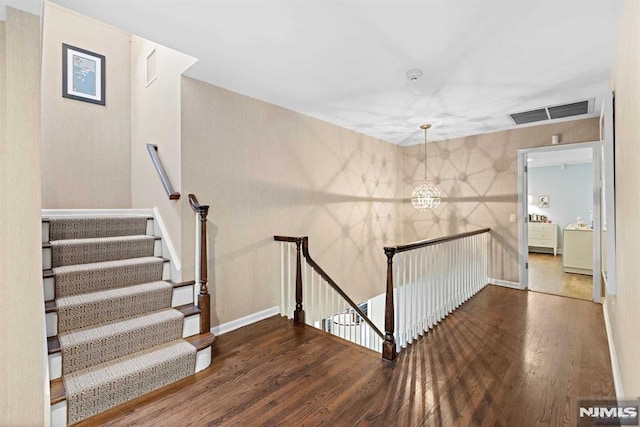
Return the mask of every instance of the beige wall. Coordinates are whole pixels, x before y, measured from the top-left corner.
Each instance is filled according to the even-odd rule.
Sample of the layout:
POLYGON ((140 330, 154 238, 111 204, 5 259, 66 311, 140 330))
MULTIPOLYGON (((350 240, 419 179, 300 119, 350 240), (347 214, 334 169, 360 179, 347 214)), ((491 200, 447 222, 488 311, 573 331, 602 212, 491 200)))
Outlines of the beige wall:
MULTIPOLYGON (((173 186, 177 191, 181 191, 181 168, 180 93, 181 73, 194 63, 195 59, 189 56, 133 35, 132 39, 131 52, 131 188, 132 208, 147 208, 158 207, 178 256, 181 257, 181 204, 187 204, 187 194, 183 194, 179 201, 169 200, 148 154, 146 144, 150 143, 158 145, 158 154, 173 186), (155 49, 157 80, 147 86, 147 57, 155 49)), ((173 276, 174 280, 180 280, 177 270, 173 276)))
MULTIPOLYGON (((559 135, 562 144, 599 140, 599 123, 597 118, 539 126, 530 127, 436 142, 428 144, 428 176, 430 181, 435 182, 445 197, 440 207, 434 211, 418 212, 408 203, 404 204, 403 239, 407 241, 419 240, 487 227, 492 228, 492 263, 490 270, 491 278, 519 282, 518 259, 518 225, 509 221, 510 214, 518 214, 518 174, 517 157, 519 149, 549 145, 552 135, 559 135)), ((410 197, 413 188, 424 179, 424 144, 403 148, 403 196, 410 197)))
MULTIPOLYGON (((382 246, 396 241, 399 218, 400 147, 390 144, 269 104, 191 79, 182 78, 182 192, 194 192, 202 203, 211 205, 209 221, 210 250, 210 287, 212 294, 212 326, 279 305, 279 245, 272 241, 274 235, 310 236, 310 254, 358 302, 384 291, 385 261, 382 246)), ((194 213, 183 203, 183 266, 193 266, 194 213)))
POLYGON ((42 99, 43 131, 42 152, 43 156, 42 169, 43 208, 127 208, 131 206, 131 131, 130 120, 131 106, 130 83, 131 63, 129 34, 46 1, 44 15, 43 70, 42 99), (106 59, 106 107, 62 97, 62 42, 104 55, 106 59))
POLYGON ((640 181, 640 106, 640 6, 637 0, 625 0, 614 65, 612 84, 616 97, 615 120, 616 252, 617 295, 607 295, 606 302, 611 324, 624 396, 634 398, 640 395, 640 370, 637 365, 640 354, 640 343, 637 330, 640 323, 640 288, 638 281, 640 270, 637 255, 640 251, 640 193, 637 186, 640 181))
MULTIPOLYGON (((5 104, 0 111, 6 115, 6 125, 0 145, 0 265, 0 334, 2 341, 0 348, 0 426, 44 425, 45 416, 45 362, 44 313, 41 258, 40 193, 40 24, 39 17, 7 7, 6 26, 0 24, 0 29, 6 30, 6 73, 2 72, 6 82, 6 91, 2 91, 1 104, 5 104)), ((4 57, 5 44, 0 40, 4 57)))

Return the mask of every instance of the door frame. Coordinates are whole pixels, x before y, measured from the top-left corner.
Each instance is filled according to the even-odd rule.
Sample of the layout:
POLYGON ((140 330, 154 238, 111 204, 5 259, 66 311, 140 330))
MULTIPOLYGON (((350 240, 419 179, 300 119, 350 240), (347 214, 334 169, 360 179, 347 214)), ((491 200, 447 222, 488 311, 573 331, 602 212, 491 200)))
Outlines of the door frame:
POLYGON ((528 177, 527 154, 554 151, 563 151, 582 148, 592 148, 593 178, 593 204, 592 208, 593 216, 593 282, 592 297, 594 302, 601 302, 601 254, 602 250, 601 233, 601 169, 602 141, 593 141, 580 143, 562 144, 522 149, 518 150, 518 217, 519 251, 519 272, 521 289, 528 289, 529 284, 528 265, 528 177))

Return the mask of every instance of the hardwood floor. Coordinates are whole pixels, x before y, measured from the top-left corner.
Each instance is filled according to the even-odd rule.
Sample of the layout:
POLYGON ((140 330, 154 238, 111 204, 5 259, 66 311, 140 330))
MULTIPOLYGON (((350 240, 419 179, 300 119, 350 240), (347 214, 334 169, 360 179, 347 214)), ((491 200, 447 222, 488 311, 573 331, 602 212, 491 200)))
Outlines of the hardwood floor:
POLYGON ((593 289, 592 276, 563 272, 562 255, 555 256, 551 254, 529 253, 529 289, 533 291, 547 293, 592 301, 593 299, 592 291, 593 289))
POLYGON ((576 425, 576 397, 614 396, 614 391, 601 305, 592 302, 497 287, 488 286, 403 352, 395 363, 383 362, 379 355, 309 327, 298 327, 278 316, 218 337, 211 367, 193 376, 86 421, 78 425, 139 426, 185 426, 189 425, 232 426, 276 425, 295 426, 421 426, 428 425, 491 426, 576 425))

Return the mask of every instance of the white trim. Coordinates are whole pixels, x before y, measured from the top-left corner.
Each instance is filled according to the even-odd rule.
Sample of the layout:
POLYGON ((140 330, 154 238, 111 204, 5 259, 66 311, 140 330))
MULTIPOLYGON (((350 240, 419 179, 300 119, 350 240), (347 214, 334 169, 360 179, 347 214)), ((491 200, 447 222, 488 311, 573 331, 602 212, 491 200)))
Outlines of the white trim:
MULTIPOLYGON (((588 142, 559 144, 521 149, 518 150, 518 211, 520 218, 518 219, 519 239, 518 245, 519 251, 519 276, 524 288, 528 287, 528 270, 524 267, 528 261, 528 229, 526 216, 528 212, 527 195, 527 172, 525 168, 527 161, 527 154, 543 152, 571 150, 581 148, 591 148, 593 154, 592 159, 594 168, 593 179, 594 246, 593 257, 594 270, 600 271, 602 245, 600 244, 601 232, 600 204, 601 200, 600 160, 602 141, 590 141, 588 142)), ((593 274, 592 298, 594 302, 600 302, 602 298, 600 289, 601 287, 600 274, 593 274)))
POLYGON ((211 328, 211 332, 215 335, 218 336, 257 322, 273 316, 279 314, 280 310, 279 306, 275 306, 261 311, 211 328))
POLYGON ((521 284, 521 283, 509 281, 498 279, 489 278, 488 281, 489 284, 516 289, 521 290, 525 289, 524 288, 521 284))
POLYGON ((152 211, 152 215, 154 218, 154 224, 155 232, 159 234, 162 238, 163 254, 165 249, 169 256, 171 269, 171 279, 175 282, 181 282, 182 280, 181 260, 178 256, 167 229, 159 211, 158 207, 154 207, 152 211))
POLYGON ((195 374, 207 368, 211 363, 211 345, 201 350, 196 353, 196 361, 195 374))
POLYGON ((96 216, 125 215, 135 215, 154 216, 152 209, 42 209, 42 216, 44 217, 77 215, 80 216, 96 216))
POLYGON ((622 399, 624 396, 624 391, 621 378, 617 359, 617 355, 614 342, 608 310, 608 306, 604 298, 603 300, 603 311, 606 330, 609 349, 611 362, 611 367, 613 376, 614 386, 615 391, 617 399, 622 399))

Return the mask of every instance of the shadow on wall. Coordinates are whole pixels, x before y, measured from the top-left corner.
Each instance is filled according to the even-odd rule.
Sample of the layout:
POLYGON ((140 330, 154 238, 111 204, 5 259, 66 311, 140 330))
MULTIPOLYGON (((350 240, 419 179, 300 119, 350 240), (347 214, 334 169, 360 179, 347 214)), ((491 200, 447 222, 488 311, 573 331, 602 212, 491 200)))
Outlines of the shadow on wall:
MULTIPOLYGON (((405 237, 416 240, 459 233, 490 226, 492 233, 490 277, 502 278, 507 280, 518 281, 518 252, 517 248, 518 236, 517 224, 508 222, 509 215, 517 211, 517 143, 511 138, 491 144, 479 144, 479 135, 448 141, 442 141, 428 144, 428 176, 440 189, 444 196, 441 206, 432 212, 418 212, 409 207, 404 211, 403 232, 405 237)), ((421 179, 424 162, 424 152, 417 148, 409 147, 404 152, 405 173, 403 179, 403 183, 407 192, 421 179)))
MULTIPOLYGON (((315 259, 354 300, 363 301, 384 291, 386 267, 383 246, 399 243, 401 168, 400 147, 198 81, 183 77, 182 94, 182 188, 194 193, 202 202, 211 205, 209 219, 216 228, 215 249, 210 256, 211 279, 216 301, 212 304, 214 325, 227 322, 278 305, 280 280, 279 245, 272 240, 274 235, 309 236, 310 251, 315 259)), ((183 251, 192 250, 193 222, 190 215, 183 223, 183 251)))

